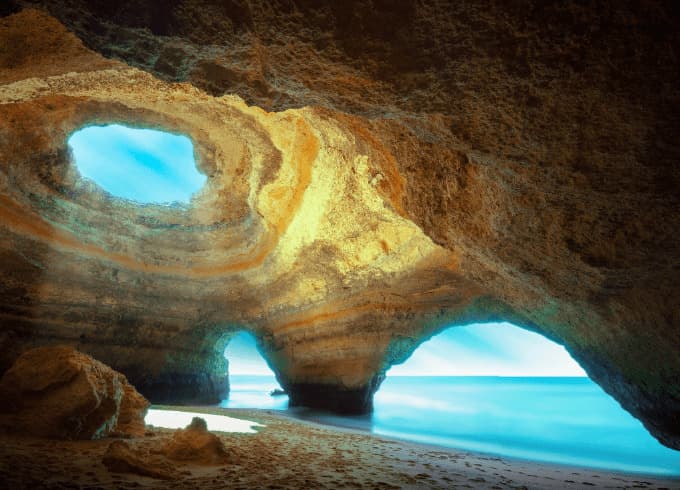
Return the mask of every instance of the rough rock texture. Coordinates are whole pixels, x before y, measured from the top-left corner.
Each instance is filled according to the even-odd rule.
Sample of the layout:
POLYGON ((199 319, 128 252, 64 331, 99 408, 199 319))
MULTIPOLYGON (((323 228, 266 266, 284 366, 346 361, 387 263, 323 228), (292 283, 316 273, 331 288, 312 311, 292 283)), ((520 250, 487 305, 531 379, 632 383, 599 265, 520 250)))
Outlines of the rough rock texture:
POLYGON ((98 361, 67 346, 37 347, 21 355, 10 369, 6 371, 0 380, 0 426, 7 431, 46 437, 68 439, 94 439, 114 434, 131 437, 144 435, 144 419, 149 403, 129 384, 124 376, 98 361))
POLYGON ((179 475, 168 463, 158 462, 141 451, 135 450, 128 444, 124 441, 117 440, 112 442, 108 447, 102 459, 102 463, 110 472, 117 473, 131 473, 154 478, 166 480, 177 479, 179 475))
POLYGON ((117 421, 114 430, 114 434, 123 437, 140 437, 144 436, 146 429, 145 420, 146 412, 150 404, 148 400, 143 396, 131 385, 125 380, 122 387, 123 392, 118 412, 117 421))
POLYGON ((565 345, 591 376, 667 445, 680 448, 680 240, 680 151, 679 16, 673 2, 443 2, 200 0, 100 2, 64 1, 12 2, 4 14, 29 4, 42 5, 79 37, 47 14, 29 9, 0 20, 0 369, 7 368, 25 347, 57 340, 74 344, 120 370, 151 399, 174 397, 214 399, 225 389, 224 347, 235 329, 254 331, 269 362, 294 402, 353 411, 365 411, 387 367, 406 358, 424 339, 453 324, 500 319, 512 321, 565 345), (207 185, 186 208, 142 206, 112 198, 77 175, 64 141, 82 125, 109 122, 164 128, 189 134, 196 146, 199 167, 208 177, 207 185))
POLYGON ((171 439, 167 441, 161 449, 161 452, 170 459, 180 461, 189 461, 201 464, 222 464, 231 459, 221 439, 207 430, 207 425, 205 420, 195 416, 189 426, 184 429, 175 431, 171 439))

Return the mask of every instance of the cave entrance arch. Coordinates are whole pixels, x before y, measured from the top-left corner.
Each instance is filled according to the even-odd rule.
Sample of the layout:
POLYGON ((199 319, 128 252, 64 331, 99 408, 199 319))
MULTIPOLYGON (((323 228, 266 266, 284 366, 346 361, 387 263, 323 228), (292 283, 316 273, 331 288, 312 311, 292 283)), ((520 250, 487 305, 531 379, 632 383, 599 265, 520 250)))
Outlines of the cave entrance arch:
POLYGON ((288 396, 281 392, 281 388, 272 370, 265 359, 258 346, 256 337, 245 329, 235 333, 231 338, 225 348, 224 355, 228 363, 229 381, 230 387, 228 396, 219 405, 226 408, 253 408, 284 409, 288 408, 288 396))
POLYGON ((135 128, 119 124, 110 124, 101 126, 86 126, 74 132, 67 141, 76 167, 82 177, 92 181, 112 196, 144 204, 188 203, 193 195, 203 187, 207 179, 197 168, 193 143, 189 137, 156 129, 135 128))
POLYGON ((591 380, 563 347, 538 334, 507 323, 489 323, 450 327, 419 346, 406 361, 391 368, 374 398, 372 429, 376 433, 429 443, 513 457, 583 466, 661 474, 680 474, 680 453, 662 445, 647 432, 643 425, 591 380))

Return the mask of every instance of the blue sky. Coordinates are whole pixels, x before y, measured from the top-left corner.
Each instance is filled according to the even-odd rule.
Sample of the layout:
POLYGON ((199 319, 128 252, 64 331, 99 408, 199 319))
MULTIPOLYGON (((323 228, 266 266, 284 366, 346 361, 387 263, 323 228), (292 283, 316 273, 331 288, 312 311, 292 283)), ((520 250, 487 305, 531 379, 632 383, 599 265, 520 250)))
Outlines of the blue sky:
MULTIPOLYGON (((388 375, 513 376, 585 376, 584 371, 569 355, 564 348, 540 335, 507 323, 489 323, 450 328, 419 346, 412 356, 403 364, 394 366, 388 371, 388 375)), ((272 374, 255 347, 255 340, 251 335, 241 331, 228 345, 224 355, 230 360, 230 374, 272 374)))
POLYGON ((507 323, 488 323, 453 327, 423 343, 405 363, 394 366, 388 371, 387 375, 435 375, 468 376, 585 376, 585 372, 563 347, 538 334, 507 323))
POLYGON ((82 176, 88 178, 113 195, 143 203, 189 202, 191 195, 204 185, 207 177, 196 170, 192 141, 187 137, 150 129, 135 129, 115 124, 104 126, 90 126, 74 132, 68 141, 73 153, 76 165, 82 176))

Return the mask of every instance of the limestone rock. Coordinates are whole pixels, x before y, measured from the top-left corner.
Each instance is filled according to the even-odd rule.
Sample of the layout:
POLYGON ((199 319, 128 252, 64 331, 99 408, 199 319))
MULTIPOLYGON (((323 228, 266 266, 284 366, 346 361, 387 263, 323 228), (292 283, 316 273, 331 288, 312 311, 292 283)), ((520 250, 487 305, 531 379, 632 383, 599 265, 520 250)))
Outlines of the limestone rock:
POLYGON ((4 429, 38 436, 68 439, 95 439, 114 433, 126 436, 140 436, 144 434, 144 417, 149 403, 129 384, 124 376, 98 361, 67 346, 51 346, 32 349, 22 354, 0 380, 0 397, 3 401, 0 417, 4 429))
POLYGON ((131 473, 154 478, 169 480, 178 478, 179 476, 169 465, 156 463, 149 460, 142 452, 133 450, 125 441, 116 440, 112 442, 108 447, 104 456, 102 462, 110 472, 123 473, 131 473))
POLYGON ((207 425, 204 419, 198 417, 194 417, 189 425, 184 429, 175 431, 172 437, 163 447, 161 451, 167 458, 179 461, 188 461, 201 464, 220 464, 226 461, 233 461, 233 455, 228 453, 221 439, 207 430, 207 425))
POLYGON ((117 422, 114 429, 114 433, 121 436, 128 437, 143 437, 146 433, 145 422, 144 418, 150 402, 143 396, 131 385, 126 380, 123 384, 123 393, 118 413, 117 422))
POLYGON ((6 370, 23 349, 63 339, 124 373, 137 388, 155 400, 216 399, 227 389, 223 347, 242 325, 253 332, 291 402, 354 412, 367 410, 387 368, 406 359, 421 342, 447 327, 489 320, 507 320, 543 334, 565 346, 591 376, 664 443, 680 449, 680 239, 680 182, 679 11, 672 2, 524 2, 521 7, 505 2, 232 0, 205 0, 94 2, 83 0, 12 0, 0 24, 0 370, 6 370), (80 178, 66 147, 68 136, 83 125, 115 122, 185 133, 195 142, 198 168, 208 176, 205 187, 186 208, 141 206, 115 199, 80 178))

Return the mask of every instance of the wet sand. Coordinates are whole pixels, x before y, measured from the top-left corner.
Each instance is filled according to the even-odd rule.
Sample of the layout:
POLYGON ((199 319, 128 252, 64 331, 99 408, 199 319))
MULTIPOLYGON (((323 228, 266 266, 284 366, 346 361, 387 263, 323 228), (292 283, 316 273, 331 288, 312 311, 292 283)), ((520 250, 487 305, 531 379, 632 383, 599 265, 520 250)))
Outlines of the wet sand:
MULTIPOLYGON (((126 473, 111 473, 102 463, 103 454, 114 439, 91 441, 59 441, 0 435, 0 488, 17 489, 51 488, 116 489, 146 488, 163 489, 214 489, 221 488, 244 489, 398 489, 402 488, 447 489, 461 488, 516 489, 621 488, 680 489, 680 478, 665 478, 528 462, 400 441, 348 429, 339 429, 293 419, 275 411, 209 408, 201 407, 191 411, 228 415, 267 425, 255 434, 219 433, 231 455, 231 463, 213 466, 205 466, 188 463, 171 463, 177 474, 172 480, 162 480, 126 473)), ((125 440, 137 450, 153 456, 160 445, 172 435, 171 429, 152 428, 145 438, 125 440)), ((188 411, 189 407, 166 407, 188 411)))

